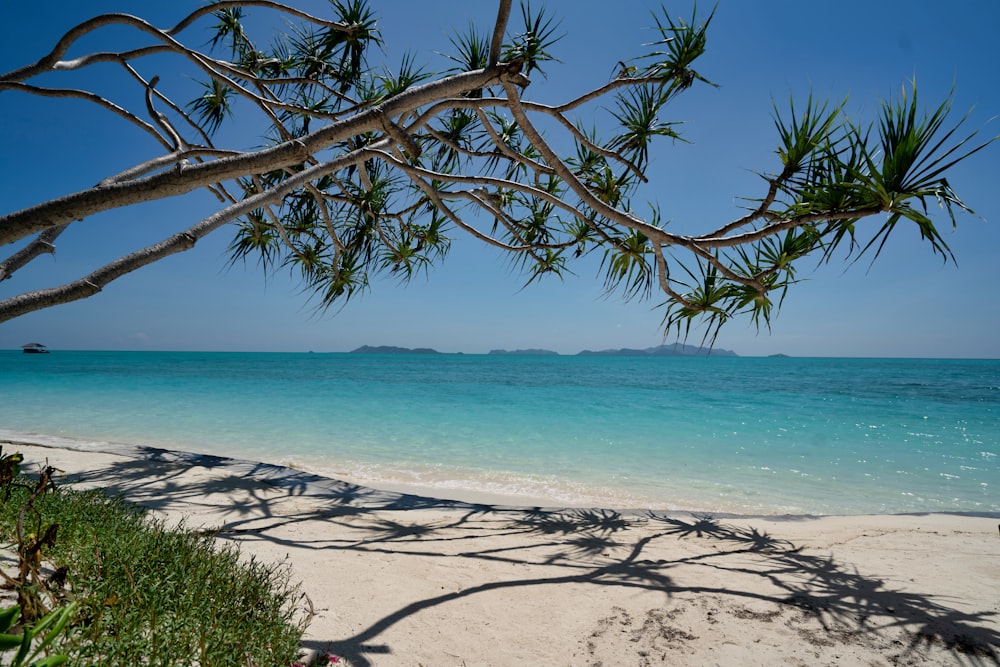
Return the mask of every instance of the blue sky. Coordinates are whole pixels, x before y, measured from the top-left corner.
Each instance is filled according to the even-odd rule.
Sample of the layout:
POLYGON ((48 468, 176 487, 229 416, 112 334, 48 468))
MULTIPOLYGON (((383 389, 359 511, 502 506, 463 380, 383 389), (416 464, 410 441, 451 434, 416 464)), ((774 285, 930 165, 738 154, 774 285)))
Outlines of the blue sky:
MULTIPOLYGON (((266 277, 254 266, 227 267, 225 228, 200 242, 197 248, 141 270, 108 286, 99 296, 0 324, 0 350, 38 340, 58 349, 129 349, 285 351, 346 351, 363 344, 426 346, 449 352, 483 353, 493 348, 549 348, 565 353, 614 347, 648 347, 664 342, 658 300, 629 302, 604 297, 594 265, 579 265, 578 275, 528 286, 494 250, 458 236, 445 264, 406 286, 384 280, 340 311, 318 314, 294 281, 283 275, 266 277)), ((849 98, 845 110, 854 119, 872 119, 880 99, 897 94, 914 77, 926 106, 936 105, 954 87, 954 119, 971 110, 965 129, 980 129, 983 139, 1000 133, 1000 80, 1000 49, 992 33, 1000 21, 1000 3, 986 0, 942 4, 917 0, 823 2, 720 0, 699 70, 720 87, 694 90, 667 111, 690 144, 659 143, 654 150, 647 199, 657 202, 671 223, 701 229, 738 216, 741 197, 759 197, 764 190, 754 172, 776 169, 772 99, 784 110, 790 97, 849 98)), ((716 345, 747 356, 780 353, 805 356, 1000 357, 1000 307, 996 259, 1000 244, 1000 145, 996 143, 953 171, 949 180, 979 217, 961 216, 957 230, 939 218, 958 264, 945 264, 909 229, 900 230, 876 263, 799 267, 808 280, 793 288, 768 333, 739 320, 724 327, 716 345)), ((104 113, 73 103, 37 99, 5 90, 0 96, 0 199, 6 212, 95 184, 100 178, 156 152, 150 142, 104 113)), ((556 103, 609 79, 618 61, 642 52, 653 3, 552 0, 546 4, 562 19, 563 40, 554 49, 562 62, 547 67, 548 79, 535 75, 529 98, 556 103)), ((101 215, 77 224, 60 239, 56 258, 45 257, 0 286, 1 297, 75 278, 114 257, 190 225, 211 210, 205 195, 101 215)), ((5 19, 0 31, 0 70, 6 71, 38 58, 75 22, 105 11, 128 11, 165 27, 181 17, 193 2, 150 3, 108 0, 34 2, 0 0, 5 19)), ((431 71, 450 66, 438 52, 449 50, 449 36, 472 20, 489 29, 496 10, 492 3, 374 1, 392 65, 409 49, 431 71)), ((58 85, 102 85, 101 93, 129 101, 127 94, 95 72, 58 85)), ((690 17, 690 2, 668 2, 671 15, 690 17)), ((105 33, 106 45, 124 43, 128 34, 105 33)), ((302 2, 297 5, 319 13, 324 2, 302 2)))

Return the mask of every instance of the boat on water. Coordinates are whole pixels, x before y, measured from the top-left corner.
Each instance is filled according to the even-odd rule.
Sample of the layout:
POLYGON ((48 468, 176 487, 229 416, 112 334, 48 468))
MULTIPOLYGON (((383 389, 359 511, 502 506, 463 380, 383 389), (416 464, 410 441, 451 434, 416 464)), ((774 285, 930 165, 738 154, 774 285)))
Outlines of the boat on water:
POLYGON ((24 353, 33 354, 45 354, 50 353, 46 346, 40 343, 30 343, 22 346, 22 348, 24 353))

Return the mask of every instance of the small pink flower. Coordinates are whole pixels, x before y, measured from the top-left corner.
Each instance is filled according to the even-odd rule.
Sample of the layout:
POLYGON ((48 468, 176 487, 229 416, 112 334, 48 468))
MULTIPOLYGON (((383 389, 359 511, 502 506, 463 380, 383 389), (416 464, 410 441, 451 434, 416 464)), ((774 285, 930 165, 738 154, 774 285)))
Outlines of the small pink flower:
POLYGON ((338 656, 331 654, 327 654, 327 656, 326 657, 330 664, 335 664, 340 662, 340 660, 338 656))

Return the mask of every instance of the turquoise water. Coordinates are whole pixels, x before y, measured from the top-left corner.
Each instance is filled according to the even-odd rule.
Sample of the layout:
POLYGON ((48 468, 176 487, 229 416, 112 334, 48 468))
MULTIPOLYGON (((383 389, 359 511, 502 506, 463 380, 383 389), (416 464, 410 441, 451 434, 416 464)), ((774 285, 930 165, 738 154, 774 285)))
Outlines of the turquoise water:
POLYGON ((859 359, 539 357, 527 356, 74 352, 28 355, 0 351, 0 437, 35 440, 70 438, 89 448, 104 442, 132 443, 275 462, 373 484, 412 484, 440 490, 441 495, 473 491, 541 497, 555 504, 764 513, 1000 512, 1000 361, 859 359))

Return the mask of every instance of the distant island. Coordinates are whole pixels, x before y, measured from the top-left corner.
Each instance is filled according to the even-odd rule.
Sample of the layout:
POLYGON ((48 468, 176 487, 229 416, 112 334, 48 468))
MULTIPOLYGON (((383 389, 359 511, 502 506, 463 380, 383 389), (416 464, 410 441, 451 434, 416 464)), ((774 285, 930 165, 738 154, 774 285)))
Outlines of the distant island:
POLYGON ((649 356, 707 356, 734 357, 738 356, 734 351, 717 348, 706 348, 698 346, 694 346, 678 343, 665 345, 642 349, 622 348, 597 351, 585 350, 578 353, 579 356, 636 356, 640 357, 649 356))
MULTIPOLYGON (((719 348, 709 348, 676 343, 642 349, 624 348, 600 350, 599 351, 583 350, 576 356, 617 356, 640 357, 684 357, 702 356, 737 357, 736 352, 719 348)), ((374 346, 364 345, 351 351, 352 354, 445 354, 431 348, 411 348, 396 346, 374 346)), ((496 349, 489 350, 490 355, 560 356, 558 352, 546 349, 530 348, 514 350, 496 349)))
POLYGON ((409 348, 393 346, 372 346, 364 345, 351 351, 351 353, 372 354, 442 354, 436 350, 429 348, 409 348))

